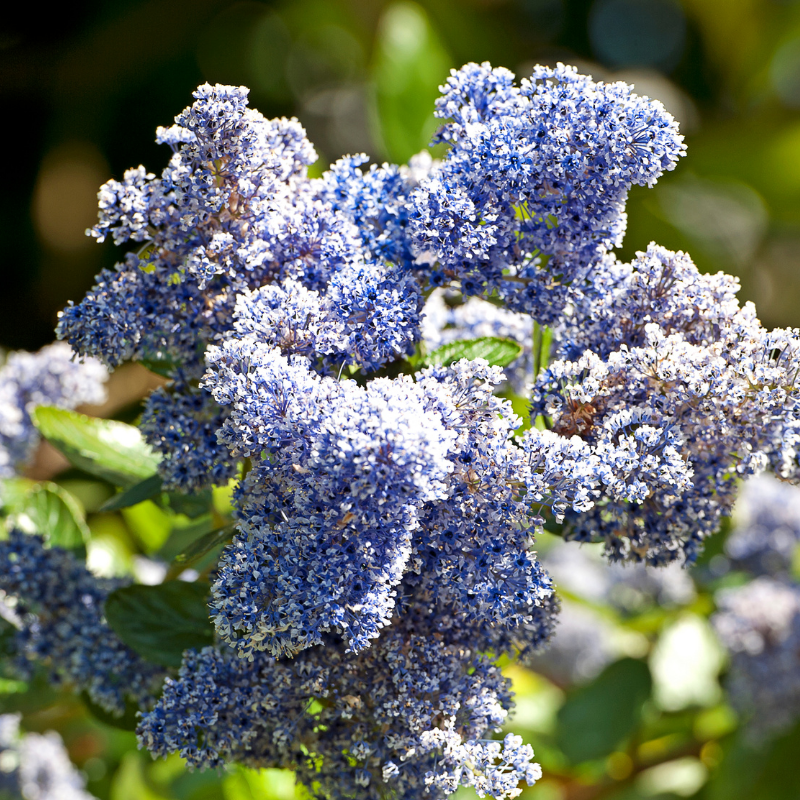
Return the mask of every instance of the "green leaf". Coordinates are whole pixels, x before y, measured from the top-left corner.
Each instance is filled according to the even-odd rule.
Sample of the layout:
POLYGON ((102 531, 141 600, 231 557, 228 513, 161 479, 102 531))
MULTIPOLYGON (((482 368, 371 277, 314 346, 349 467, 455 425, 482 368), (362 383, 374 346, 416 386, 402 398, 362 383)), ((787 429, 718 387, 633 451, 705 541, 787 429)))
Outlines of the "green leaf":
POLYGON ((161 358, 145 359, 141 359, 139 363, 150 371, 162 377, 171 379, 180 365, 176 362, 166 357, 161 358))
POLYGON ((522 352, 523 347, 513 340, 499 337, 484 337, 476 339, 457 341, 443 345, 429 354, 424 362, 424 366, 439 365, 447 366, 461 359, 473 360, 479 358, 485 359, 493 366, 505 367, 512 363, 522 352))
POLYGON ((155 474, 160 459, 145 442, 139 430, 132 426, 118 421, 101 419, 54 407, 40 406, 32 414, 33 421, 43 436, 63 453, 74 466, 123 487, 130 487, 155 474))
POLYGON ((121 514, 129 530, 135 537, 141 545, 146 554, 151 554, 157 552, 169 537, 174 521, 174 516, 170 514, 151 501, 144 501, 136 505, 122 509, 121 514))
POLYGON ((34 532, 45 536, 49 544, 67 549, 82 549, 90 537, 90 531, 79 503, 68 491, 54 483, 49 482, 37 483, 23 479, 10 479, 3 482, 2 495, 4 512, 9 516, 11 524, 15 525, 28 532, 34 532))
POLYGON ((151 498, 162 492, 162 479, 158 474, 154 474, 133 485, 112 497, 100 506, 99 511, 104 512, 113 511, 132 506, 151 498))
POLYGON ((0 659, 4 659, 13 655, 15 651, 18 629, 8 621, 0 617, 0 659))
POLYGON ((231 539, 235 529, 232 524, 217 528, 201 536, 192 543, 175 557, 174 562, 184 568, 188 566, 196 561, 219 545, 224 543, 231 539))
POLYGON ((632 733, 640 719, 641 707, 650 694, 652 681, 648 667, 644 662, 629 658, 624 658, 610 665, 591 683, 572 692, 558 713, 557 741, 563 752, 573 764, 606 756, 617 749, 622 740, 632 733))
POLYGON ((172 562, 176 556, 192 544, 195 540, 219 527, 210 513, 184 526, 177 524, 173 526, 169 536, 158 552, 156 557, 165 562, 172 562))
POLYGON ((99 721, 105 724, 115 728, 127 731, 135 731, 138 724, 138 713, 139 709, 137 705, 130 701, 126 701, 125 710, 121 716, 116 716, 107 711, 93 702, 86 691, 80 693, 81 700, 92 716, 99 721))
POLYGON ((167 494, 166 499, 170 509, 176 513, 185 515, 191 519, 196 519, 208 513, 211 508, 213 500, 212 490, 208 489, 191 494, 184 494, 177 492, 171 492, 167 494))
POLYGON ((776 738, 756 745, 747 743, 742 731, 726 743, 724 759, 713 774, 703 796, 709 800, 796 800, 800 795, 800 772, 794 767, 800 747, 800 723, 776 738))
POLYGON ((433 115, 434 103, 438 95, 438 86, 445 81, 453 64, 426 11, 418 3, 400 1, 390 4, 380 19, 375 42, 372 77, 375 88, 377 136, 388 156, 395 162, 403 162, 427 146, 440 123, 433 115))
POLYGON ((200 649, 213 643, 213 628, 210 622, 207 602, 208 588, 207 584, 178 581, 169 581, 156 586, 134 585, 117 590, 109 595, 105 607, 105 615, 108 623, 123 642, 149 661, 166 666, 175 667, 180 666, 183 651, 188 648, 200 649))

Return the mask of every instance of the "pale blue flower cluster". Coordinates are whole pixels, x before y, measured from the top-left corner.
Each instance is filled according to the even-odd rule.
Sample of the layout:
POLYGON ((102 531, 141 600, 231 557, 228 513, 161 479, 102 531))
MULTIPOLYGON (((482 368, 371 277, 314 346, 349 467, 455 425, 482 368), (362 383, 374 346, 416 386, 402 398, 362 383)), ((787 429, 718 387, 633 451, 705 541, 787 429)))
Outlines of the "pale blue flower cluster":
POLYGON ((93 800, 94 796, 85 791, 85 779, 70 761, 62 739, 55 731, 49 731, 43 734, 33 733, 21 733, 19 729, 19 714, 0 715, 0 796, 25 800, 93 800))
POLYGON ((768 474, 761 474, 746 481, 737 498, 735 509, 735 525, 726 542, 726 553, 736 568, 741 568, 754 575, 766 575, 776 577, 786 577, 791 573, 800 543, 800 489, 768 474))
POLYGON ((44 664, 53 683, 86 692, 95 704, 118 716, 124 712, 126 697, 143 708, 152 704, 163 676, 163 670, 143 660, 120 641, 104 620, 103 607, 109 593, 123 584, 119 580, 96 578, 72 553, 57 547, 46 548, 42 537, 12 530, 0 544, 0 592, 4 603, 10 607, 18 628, 14 643, 18 668, 24 673, 32 662, 44 664))
MULTIPOLYGON (((436 112, 447 121, 437 139, 450 147, 441 163, 419 156, 406 167, 371 166, 360 156, 342 159, 318 180, 306 174, 316 156, 296 120, 267 120, 248 108, 245 88, 203 85, 173 127, 157 132, 174 154, 160 178, 140 168, 102 187, 96 238, 136 245, 115 271, 106 271, 84 301, 63 311, 58 332, 79 352, 113 366, 133 358, 169 377, 171 382, 148 399, 141 427, 159 453, 165 486, 190 492, 241 475, 235 494, 236 535, 211 574, 211 615, 219 639, 213 648, 185 654, 183 667, 138 728, 142 743, 158 756, 178 751, 195 767, 227 763, 293 768, 316 796, 328 798, 447 797, 461 785, 474 786, 480 797, 513 798, 540 775, 530 748, 514 736, 493 740, 511 707, 511 696, 496 664, 499 657, 531 657, 551 637, 557 612, 552 583, 533 552, 534 535, 552 515, 569 538, 604 540, 611 558, 660 564, 692 557, 732 503, 735 478, 770 467, 787 480, 797 475, 796 332, 763 330, 750 306, 738 307, 732 278, 701 276, 685 256, 654 247, 626 266, 609 254, 624 234, 626 194, 632 185, 650 185, 685 152, 676 124, 659 103, 635 96, 625 85, 596 83, 567 67, 539 68, 517 88, 509 71, 472 64, 452 73, 436 112), (527 428, 497 391, 509 387, 503 371, 480 359, 418 369, 423 337, 429 345, 489 334, 522 343, 525 356, 509 372, 519 392, 532 378, 531 415, 546 429, 527 428), (534 377, 530 339, 534 322, 555 327, 557 361, 534 377), (423 305, 438 286, 461 306, 424 321, 423 305)), ((81 665, 100 631, 123 676, 135 661, 110 641, 95 604, 103 602, 87 589, 93 605, 79 639, 90 644, 65 663, 81 665)), ((73 680, 89 685, 105 665, 99 657, 73 680)), ((93 690, 111 706, 120 686, 100 683, 93 690)), ((150 672, 125 685, 146 697, 150 672)), ((48 654, 55 632, 49 628, 35 645, 48 654)), ((14 563, 53 558, 44 550, 14 563)))
POLYGON ((731 666, 727 679, 727 686, 733 705, 746 717, 746 734, 754 743, 762 742, 783 732, 800 718, 800 588, 793 572, 794 561, 800 542, 800 489, 766 474, 748 479, 738 499, 735 514, 736 524, 727 540, 725 549, 733 567, 756 578, 743 586, 718 591, 716 597, 718 610, 712 620, 720 640, 730 652, 731 666))
POLYGON ((800 717, 800 586, 762 575, 744 586, 717 592, 718 611, 712 619, 717 634, 731 655, 731 667, 728 677, 728 688, 733 703, 746 718, 748 738, 757 742, 770 738, 786 730, 800 717))
POLYGON ((532 397, 532 412, 548 416, 557 434, 579 436, 588 459, 597 458, 591 506, 578 515, 566 512, 565 536, 583 541, 604 539, 610 558, 642 560, 655 565, 696 558, 703 539, 717 530, 722 515, 730 514, 738 477, 755 474, 768 467, 786 480, 798 480, 799 393, 795 384, 800 364, 800 335, 794 329, 768 331, 758 322, 753 304, 737 305, 735 279, 700 274, 687 256, 652 245, 629 265, 614 265, 595 288, 575 296, 575 306, 559 327, 559 348, 565 359, 554 362, 539 376, 532 397))
POLYGON ((71 348, 64 343, 58 342, 41 349, 38 353, 16 352, 10 353, 0 369, 0 478, 12 477, 23 469, 32 457, 40 437, 31 420, 31 413, 37 405, 48 405, 71 409, 83 404, 101 404, 106 396, 104 384, 108 377, 106 369, 95 359, 87 359, 82 363, 77 361, 71 348))

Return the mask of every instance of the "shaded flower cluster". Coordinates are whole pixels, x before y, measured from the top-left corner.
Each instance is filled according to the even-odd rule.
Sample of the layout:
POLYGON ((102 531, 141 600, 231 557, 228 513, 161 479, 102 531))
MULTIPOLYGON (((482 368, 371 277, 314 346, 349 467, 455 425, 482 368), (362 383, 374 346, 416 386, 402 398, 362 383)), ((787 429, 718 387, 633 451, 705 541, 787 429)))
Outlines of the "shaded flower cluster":
POLYGON ((93 796, 84 790, 85 780, 70 761, 61 737, 53 730, 43 734, 19 732, 19 715, 6 714, 0 716, 0 796, 12 798, 18 797, 22 800, 93 800, 93 796))
POLYGON ((5 604, 11 607, 18 629, 14 641, 18 667, 24 675, 33 663, 44 664, 53 683, 86 692, 92 701, 112 714, 122 715, 127 698, 144 708, 153 702, 164 671, 143 660, 119 640, 103 618, 103 606, 109 593, 123 584, 119 580, 96 578, 72 553, 57 547, 47 548, 42 537, 12 530, 5 541, 0 541, 0 589, 5 604))
POLYGON ((757 576, 788 577, 792 570, 794 558, 800 544, 800 489, 765 473, 749 479, 744 485, 737 498, 735 510, 735 525, 726 542, 726 552, 735 567, 757 576))
POLYGON ((499 742, 488 737, 504 722, 512 701, 508 683, 497 666, 467 645, 452 643, 419 623, 423 618, 409 615, 386 629, 375 644, 359 656, 344 653, 341 644, 329 641, 322 647, 309 648, 292 660, 277 660, 258 652, 251 661, 237 658, 230 650, 207 649, 186 656, 178 680, 168 679, 156 708, 144 717, 139 729, 140 739, 155 756, 177 751, 193 766, 218 766, 232 760, 255 768, 269 764, 297 770, 298 779, 319 796, 337 800, 341 798, 427 797, 446 798, 460 785, 474 786, 480 796, 517 797, 520 778, 532 784, 541 774, 530 747, 511 734, 499 742))
POLYGON ((717 595, 718 611, 712 620, 718 636, 731 655, 731 669, 727 680, 730 695, 737 708, 747 717, 748 736, 756 741, 771 737, 789 728, 800 716, 800 596, 800 587, 763 576, 742 587, 720 591, 717 595))
POLYGON ((0 478, 12 477, 21 471, 30 460, 40 439, 39 435, 31 420, 31 413, 37 405, 50 405, 62 408, 73 409, 83 404, 101 404, 106 396, 104 384, 107 379, 107 371, 96 359, 88 359, 81 363, 75 360, 75 354, 67 344, 58 342, 41 349, 38 353, 16 352, 9 354, 0 371, 0 478))
POLYGON ((754 743, 762 742, 783 732, 800 719, 800 587, 793 575, 793 558, 800 542, 800 489, 765 474, 748 479, 738 497, 735 515, 736 524, 726 542, 726 551, 733 567, 756 578, 743 586, 719 590, 716 597, 718 609, 712 620, 719 638, 731 654, 731 667, 726 681, 733 705, 746 717, 746 734, 754 743))

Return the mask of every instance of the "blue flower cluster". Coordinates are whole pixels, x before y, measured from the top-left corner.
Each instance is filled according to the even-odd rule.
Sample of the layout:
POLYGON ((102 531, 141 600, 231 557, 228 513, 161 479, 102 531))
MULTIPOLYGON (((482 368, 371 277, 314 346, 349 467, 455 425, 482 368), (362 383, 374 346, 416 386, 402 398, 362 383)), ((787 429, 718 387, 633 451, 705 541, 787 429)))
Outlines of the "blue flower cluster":
POLYGON ((800 716, 800 586, 763 576, 742 587, 720 591, 717 595, 718 611, 712 620, 718 636, 731 655, 731 668, 728 678, 728 687, 733 703, 746 716, 748 737, 755 741, 761 741, 787 730, 800 716))
POLYGON ((0 796, 25 800, 93 800, 94 796, 85 791, 85 779, 70 761, 61 737, 53 730, 43 734, 32 733, 22 734, 19 730, 19 715, 6 714, 0 716, 0 796))
POLYGON ((512 72, 486 64, 469 64, 450 76, 437 103, 437 116, 448 120, 436 138, 452 146, 442 164, 413 193, 410 227, 417 260, 435 286, 457 281, 464 295, 496 292, 514 310, 528 312, 545 325, 556 321, 564 309, 571 285, 583 281, 608 251, 620 245, 626 223, 624 205, 631 185, 652 185, 665 170, 672 170, 685 149, 675 122, 659 103, 632 94, 628 85, 595 83, 569 66, 536 67, 530 79, 516 86, 512 72))
POLYGON ((560 436, 578 436, 593 460, 592 506, 579 515, 566 513, 566 536, 583 541, 604 540, 611 559, 643 560, 654 565, 696 558, 703 539, 717 530, 722 515, 730 514, 738 477, 755 474, 768 467, 785 479, 798 480, 798 392, 795 379, 800 361, 800 334, 793 329, 768 331, 758 321, 752 304, 738 305, 735 298, 738 283, 727 275, 702 276, 688 257, 653 245, 628 265, 615 264, 606 275, 598 276, 599 285, 575 295, 575 306, 558 329, 561 359, 553 363, 538 377, 532 397, 533 412, 545 415, 560 436))
MULTIPOLYGON (((472 64, 452 73, 437 107, 448 152, 440 163, 420 155, 406 167, 366 165, 363 155, 342 159, 318 180, 306 174, 316 155, 296 120, 267 120, 248 108, 245 88, 203 85, 173 127, 157 132, 174 154, 159 178, 140 167, 102 187, 96 237, 132 247, 116 270, 104 272, 83 302, 63 310, 58 331, 81 354, 113 366, 132 358, 168 376, 171 383, 148 398, 141 429, 162 456, 161 473, 167 487, 191 492, 241 475, 235 494, 236 535, 213 570, 210 610, 219 640, 201 653, 187 651, 181 671, 140 725, 140 739, 156 756, 178 751, 195 767, 227 763, 291 767, 316 796, 329 798, 446 797, 460 785, 474 786, 480 797, 512 798, 540 775, 530 748, 516 736, 493 740, 513 703, 497 659, 534 656, 552 634, 558 608, 551 581, 533 551, 534 536, 551 514, 569 538, 605 541, 610 558, 659 564, 692 558, 732 504, 736 478, 770 467, 785 479, 798 479, 797 333, 762 329, 751 306, 738 307, 732 278, 702 276, 685 256, 653 246, 627 266, 612 257, 625 229, 624 203, 630 186, 651 184, 685 152, 676 124, 659 103, 634 95, 625 85, 596 83, 567 67, 539 68, 517 87, 509 71, 472 64), (516 339, 526 354, 508 375, 518 392, 535 377, 530 409, 546 429, 527 428, 497 391, 508 386, 503 371, 479 359, 418 370, 418 346, 489 334, 516 339), (534 377, 530 337, 535 323, 553 326, 557 361, 534 377)), ((50 660, 82 667, 99 634, 126 674, 133 657, 109 642, 94 594, 87 590, 94 616, 80 629, 85 648, 50 660)), ((38 649, 59 646, 43 604, 35 607, 38 649)), ((85 686, 104 668, 98 654, 92 671, 72 678, 85 686)), ((128 685, 145 698, 150 672, 128 685)), ((118 685, 94 687, 112 706, 118 685)), ((16 564, 37 559, 8 552, 16 564)))
POLYGON ((107 370, 96 359, 87 359, 82 363, 77 362, 71 348, 64 343, 58 342, 43 348, 38 353, 16 352, 10 353, 0 370, 0 478, 12 477, 21 471, 30 460, 40 439, 39 435, 31 420, 31 413, 37 405, 50 405, 71 409, 83 404, 101 404, 106 398, 104 383, 107 379, 107 370))
POLYGON ((349 363, 371 371, 414 348, 422 302, 420 289, 407 270, 387 261, 387 253, 395 251, 392 223, 400 230, 406 221, 395 222, 386 204, 375 221, 365 207, 355 214, 356 193, 395 192, 397 209, 413 180, 389 169, 364 176, 354 165, 348 179, 340 167, 318 182, 307 179, 306 169, 317 157, 296 120, 267 120, 247 107, 247 89, 204 85, 195 92, 196 102, 176 118, 176 126, 158 131, 158 141, 170 145, 175 153, 159 179, 141 167, 127 172, 123 181, 110 181, 99 191, 100 221, 90 232, 101 241, 110 234, 117 244, 140 243, 114 271, 104 271, 84 300, 63 310, 57 331, 82 355, 93 355, 112 367, 133 358, 171 378, 174 385, 148 402, 144 429, 150 443, 164 456, 160 470, 168 487, 192 491, 235 476, 225 448, 216 446, 208 426, 222 419, 196 396, 206 346, 231 330, 235 305, 253 291, 252 302, 270 308, 274 319, 291 314, 306 302, 318 306, 317 316, 325 329, 324 341, 310 343, 316 358, 337 371, 349 363), (182 447, 182 459, 174 456, 175 437, 162 432, 167 428, 193 444, 182 447), (387 230, 364 235, 355 222, 376 226, 385 221, 387 230), (257 291, 268 286, 276 291, 262 294, 257 291), (354 193, 343 200, 345 189, 354 193))
POLYGON ((800 545, 800 492, 798 488, 765 473, 747 480, 737 498, 735 509, 735 525, 726 542, 726 552, 734 567, 743 569, 751 574, 786 578, 791 574, 795 555, 800 545))
POLYGON ((42 537, 12 530, 6 539, 0 542, 0 599, 11 609, 18 628, 14 645, 19 669, 24 673, 31 662, 41 663, 49 670, 51 682, 87 692, 92 701, 113 714, 122 715, 127 697, 143 708, 151 705, 163 677, 163 670, 144 661, 120 641, 103 619, 103 608, 107 595, 122 584, 118 580, 97 578, 72 554, 58 547, 46 548, 42 537))
POLYGON ((139 729, 140 740, 155 756, 177 751, 193 766, 219 766, 232 760, 256 768, 269 764, 296 770, 299 780, 321 798, 375 800, 388 796, 446 798, 461 785, 474 787, 480 796, 515 797, 520 778, 532 784, 541 774, 530 747, 511 734, 500 742, 487 737, 504 722, 512 702, 509 684, 496 665, 468 645, 451 643, 424 624, 436 618, 408 614, 405 619, 389 627, 372 647, 357 657, 344 653, 342 646, 328 640, 323 647, 309 648, 292 660, 276 660, 260 652, 250 661, 237 658, 231 651, 212 648, 186 655, 178 680, 166 680, 163 696, 151 713, 145 715, 139 729))
POLYGON ((751 740, 758 743, 782 733, 800 718, 800 586, 792 575, 793 557, 800 543, 800 489, 765 474, 747 480, 737 502, 735 526, 726 543, 726 552, 735 568, 745 571, 756 578, 744 586, 719 590, 716 598, 718 609, 712 621, 720 639, 731 655, 731 666, 727 681, 732 703, 747 719, 746 733, 751 740))

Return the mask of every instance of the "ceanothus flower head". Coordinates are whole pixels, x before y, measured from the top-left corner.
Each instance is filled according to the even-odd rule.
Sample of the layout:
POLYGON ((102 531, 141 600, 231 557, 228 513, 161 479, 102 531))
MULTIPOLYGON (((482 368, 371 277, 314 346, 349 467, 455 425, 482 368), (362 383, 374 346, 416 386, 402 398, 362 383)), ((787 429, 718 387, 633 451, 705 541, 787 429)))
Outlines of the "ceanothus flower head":
POLYGON ((437 115, 448 120, 436 138, 452 146, 442 164, 412 195, 413 210, 409 221, 418 262, 434 265, 429 278, 434 285, 457 280, 464 295, 496 290, 512 309, 529 312, 547 325, 564 309, 570 283, 581 281, 609 250, 620 245, 626 222, 624 206, 631 185, 653 185, 662 172, 673 168, 685 149, 675 121, 659 102, 635 96, 625 84, 596 83, 569 66, 539 67, 517 87, 512 72, 483 63, 453 70, 437 103, 437 115))
POLYGON ((22 800, 94 800, 94 796, 85 791, 85 779, 70 761, 62 739, 55 731, 49 731, 43 734, 33 733, 21 733, 19 729, 20 716, 16 714, 0 715, 0 757, 2 761, 0 768, 0 795, 11 798, 18 797, 22 800))
POLYGON ((321 194, 335 209, 343 214, 355 224, 372 259, 381 263, 389 263, 408 271, 413 269, 415 257, 412 251, 408 225, 411 192, 434 168, 430 154, 423 152, 412 158, 407 168, 386 164, 381 166, 371 165, 366 172, 360 168, 370 160, 364 155, 350 156, 338 160, 321 179, 321 194))
POLYGON ((731 668, 728 678, 728 687, 732 701, 737 709, 747 716, 747 731, 750 738, 758 742, 770 738, 787 729, 800 717, 800 587, 765 577, 760 577, 745 586, 722 590, 717 595, 718 611, 711 620, 720 639, 731 655, 731 668))
MULTIPOLYGON (((655 565, 696 558, 702 540, 716 531, 722 515, 731 513, 737 477, 755 474, 769 466, 785 479, 797 478, 798 393, 794 383, 800 361, 800 336, 793 330, 766 331, 756 319, 750 303, 739 309, 731 293, 721 307, 710 301, 713 291, 688 310, 682 299, 670 305, 653 301, 653 319, 643 323, 639 332, 628 326, 603 332, 591 320, 582 328, 580 313, 570 320, 568 331, 593 331, 599 338, 595 350, 586 348, 578 359, 555 361, 539 376, 532 397, 532 414, 542 414, 550 418, 553 430, 564 436, 578 436, 599 461, 597 493, 590 508, 567 513, 566 536, 582 541, 605 540, 611 559, 643 560, 655 565), (623 341, 610 345, 607 334, 619 335, 623 341)), ((698 280, 690 292, 694 268, 685 260, 653 249, 641 263, 681 266, 684 295, 700 294, 711 282, 698 280)), ((559 346, 567 353, 573 347, 565 337, 559 346)), ((624 279, 633 282, 639 272, 632 271, 624 279)))
MULTIPOLYGON (((315 154, 296 120, 266 120, 248 107, 246 88, 203 85, 173 127, 157 131, 173 156, 159 177, 140 168, 102 187, 96 237, 139 246, 60 319, 59 336, 111 366, 138 359, 172 380, 148 399, 141 428, 162 457, 160 471, 167 487, 192 491, 242 473, 234 498, 237 533, 214 570, 211 607, 218 645, 186 656, 183 668, 139 726, 140 741, 157 756, 179 751, 193 766, 291 767, 311 790, 325 798, 447 797, 462 784, 497 798, 514 797, 540 774, 529 747, 513 735, 493 740, 512 703, 496 659, 517 656, 528 662, 552 637, 558 606, 552 581, 533 551, 535 533, 552 514, 568 539, 604 542, 610 559, 659 565, 692 559, 732 506, 737 480, 769 468, 785 481, 800 481, 799 333, 763 329, 751 305, 738 306, 735 279, 700 275, 687 256, 652 246, 626 266, 611 256, 625 229, 624 203, 631 185, 652 185, 685 151, 675 122, 658 102, 635 96, 626 85, 596 83, 569 67, 539 68, 518 86, 509 71, 471 64, 451 74, 437 107, 449 151, 441 163, 417 156, 407 167, 371 166, 360 156, 343 158, 318 180, 306 175, 315 154), (554 361, 535 378, 530 411, 547 429, 528 428, 497 393, 507 376, 482 360, 426 368, 412 377, 415 345, 491 334, 521 342, 526 355, 509 378, 518 391, 526 389, 533 321, 555 327, 554 361), (462 306, 444 309, 437 293, 428 304, 440 323, 423 322, 423 297, 435 287, 460 291, 462 306)), ((95 700, 118 711, 125 693, 147 705, 156 679, 109 634, 100 609, 108 589, 15 533, 0 554, 14 569, 0 571, 0 588, 20 598, 22 652, 42 655, 60 678, 88 688, 95 700)), ((644 602, 663 593, 642 567, 610 583, 629 586, 644 602)))
POLYGON ((249 455, 254 463, 239 499, 240 535, 223 555, 213 589, 212 614, 220 636, 250 658, 254 649, 268 649, 274 654, 291 653, 320 641, 324 631, 341 630, 355 651, 364 648, 391 616, 395 587, 403 575, 421 504, 444 496, 444 479, 452 467, 446 457, 453 438, 438 415, 427 410, 423 392, 410 380, 376 379, 364 388, 315 374, 302 357, 289 358, 253 339, 231 339, 209 353, 211 366, 204 382, 219 403, 230 406, 230 415, 220 430, 220 441, 227 443, 233 454, 249 455))
POLYGON ((215 403, 210 394, 190 384, 177 381, 156 390, 147 398, 140 422, 140 428, 147 440, 161 456, 159 467, 165 489, 183 491, 189 493, 203 489, 209 484, 224 485, 237 474, 237 464, 230 458, 228 450, 217 440, 217 432, 227 417, 226 410, 215 403))
POLYGON ((530 503, 522 491, 529 468, 522 449, 514 442, 514 435, 521 423, 508 402, 493 395, 494 388, 504 380, 502 371, 481 359, 426 369, 419 376, 419 383, 450 430, 458 432, 448 456, 453 467, 446 480, 446 500, 427 502, 420 513, 420 524, 413 537, 413 549, 406 581, 426 603, 439 628, 451 637, 465 635, 479 638, 488 652, 527 655, 541 648, 552 633, 555 607, 550 581, 533 553, 530 503))
POLYGON ((791 571, 794 555, 800 543, 800 489, 766 474, 753 476, 745 482, 737 499, 734 511, 734 528, 726 541, 725 550, 735 565, 755 575, 787 576, 791 571))
POLYGON ((736 295, 740 289, 738 279, 720 272, 714 275, 701 273, 687 255, 681 251, 673 252, 651 243, 645 252, 638 252, 630 264, 623 264, 610 257, 604 261, 603 268, 595 270, 586 284, 573 290, 569 301, 574 305, 571 313, 561 318, 555 330, 560 358, 577 361, 587 348, 603 358, 623 345, 634 347, 642 346, 646 340, 645 327, 654 322, 666 334, 681 332, 691 344, 708 345, 720 339, 724 330, 740 310, 736 295))
POLYGON ((253 768, 277 767, 295 769, 299 781, 329 800, 385 798, 389 793, 408 798, 446 798, 460 785, 474 786, 480 797, 513 798, 520 794, 520 779, 532 784, 542 773, 532 761, 533 750, 513 735, 500 741, 489 738, 504 722, 512 701, 508 682, 494 664, 477 653, 478 647, 450 641, 446 635, 433 636, 423 625, 409 628, 401 619, 393 623, 367 651, 357 654, 344 651, 342 645, 332 641, 306 650, 290 660, 277 660, 258 652, 251 661, 236 658, 230 651, 206 648, 198 654, 187 650, 178 680, 166 679, 163 696, 152 711, 143 716, 138 732, 141 742, 156 756, 178 751, 192 766, 211 767, 233 760, 253 768))
POLYGON ((115 715, 121 715, 125 709, 125 699, 129 698, 144 708, 152 703, 163 675, 162 669, 144 661, 120 640, 103 618, 103 606, 109 593, 123 584, 119 580, 96 578, 69 552, 57 547, 46 548, 42 537, 11 530, 6 540, 0 541, 0 592, 14 603, 13 609, 20 626, 15 638, 15 649, 19 653, 18 666, 25 672, 27 662, 41 662, 48 671, 52 682, 58 685, 64 684, 88 693, 93 702, 115 715))
POLYGON ((23 468, 32 456, 40 437, 31 420, 31 413, 37 405, 50 405, 71 410, 82 404, 100 404, 106 399, 105 384, 108 376, 104 367, 93 358, 80 362, 67 344, 58 342, 43 348, 36 353, 16 352, 9 354, 0 371, 0 477, 12 477, 23 468))

